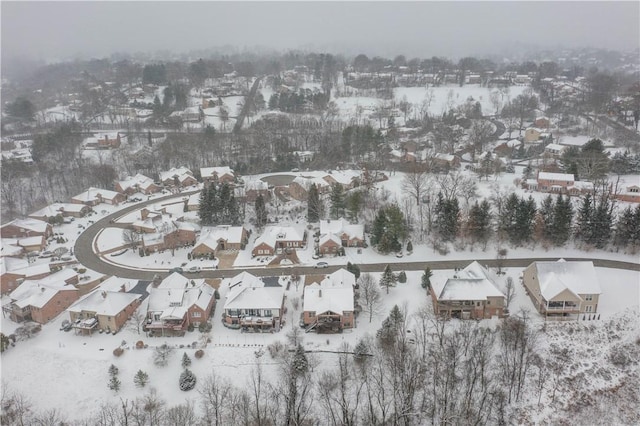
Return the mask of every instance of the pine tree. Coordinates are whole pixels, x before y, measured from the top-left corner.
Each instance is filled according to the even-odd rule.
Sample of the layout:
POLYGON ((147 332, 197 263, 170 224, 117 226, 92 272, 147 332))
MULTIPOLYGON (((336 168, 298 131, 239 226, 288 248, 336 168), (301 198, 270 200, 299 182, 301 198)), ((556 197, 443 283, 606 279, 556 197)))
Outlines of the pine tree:
POLYGON ((421 279, 421 283, 422 287, 426 289, 429 292, 431 288, 431 278, 433 275, 433 273, 430 267, 427 267, 424 272, 421 279))
POLYGON ((212 213, 210 203, 209 201, 210 197, 210 189, 211 185, 204 187, 200 194, 200 200, 198 213, 200 220, 201 224, 205 226, 211 224, 212 220, 212 213))
POLYGON ((565 198, 560 194, 557 199, 554 207, 553 222, 551 228, 550 238, 554 245, 561 246, 567 242, 570 236, 573 217, 573 209, 569 197, 565 198))
POLYGON ((191 365, 191 360, 189 356, 188 356, 186 352, 184 352, 181 363, 182 367, 186 369, 188 367, 191 365))
POLYGON ((469 212, 468 231, 472 239, 483 244, 486 244, 491 233, 491 219, 490 206, 488 200, 484 200, 480 203, 476 202, 471 208, 469 212))
POLYGON ((109 381, 108 386, 109 389, 112 390, 117 393, 120 389, 121 385, 121 381, 118 379, 116 375, 112 375, 109 381))
POLYGON ((389 315, 382 323, 381 328, 377 331, 376 335, 383 345, 384 346, 390 346, 398 335, 404 324, 404 314, 397 305, 394 305, 389 315))
POLYGON ((435 211, 436 215, 435 224, 435 229, 437 233, 443 241, 451 241, 455 239, 458 233, 459 227, 459 221, 460 211, 457 198, 448 199, 444 199, 441 193, 439 193, 435 211))
POLYGON ((141 388, 145 387, 148 382, 149 377, 147 373, 141 370, 138 370, 134 377, 134 383, 137 387, 141 388))
POLYGON ((380 282, 380 286, 386 288, 386 292, 388 295, 389 291, 389 287, 394 285, 396 280, 396 279, 389 264, 387 264, 381 277, 380 282))
POLYGON ((267 212, 263 196, 260 193, 256 199, 254 204, 256 216, 256 224, 258 228, 262 228, 268 221, 267 212))
POLYGON ((333 184, 330 196, 331 207, 330 208, 330 214, 332 219, 337 219, 344 216, 346 204, 345 200, 345 196, 343 187, 339 184, 333 184))
POLYGON ((292 368, 292 373, 296 376, 300 375, 304 375, 308 371, 309 367, 309 363, 306 355, 304 349, 301 344, 298 344, 295 352, 293 356, 291 368, 292 368))
POLYGON ((398 274, 397 279, 397 281, 400 283, 406 283, 407 281, 407 277, 405 272, 403 271, 402 271, 398 274))
POLYGON ((591 234, 591 224, 593 213, 592 199, 591 194, 587 194, 583 199, 578 213, 576 230, 575 234, 575 238, 581 241, 586 243, 590 243, 592 239, 591 234))
POLYGON ((113 376, 117 376, 119 374, 119 370, 115 365, 111 364, 108 371, 109 375, 113 377, 113 376))
POLYGON ((192 371, 185 369, 181 374, 179 378, 179 386, 182 391, 187 391, 191 390, 195 387, 196 383, 196 378, 192 371))
POLYGON ((539 210, 538 213, 540 219, 541 231, 539 237, 543 238, 544 240, 551 241, 553 232, 553 225, 555 221, 555 207, 554 202, 551 195, 544 198, 539 210))
POLYGON ((527 200, 523 199, 519 200, 516 212, 515 224, 513 225, 509 236, 512 243, 519 245, 530 240, 532 235, 533 227, 533 222, 536 212, 535 200, 530 196, 527 200))
POLYGON ((347 271, 353 273, 357 281, 361 274, 359 266, 350 262, 348 262, 346 266, 347 271))
POLYGON ((590 243, 594 244, 598 248, 603 248, 608 244, 611 237, 613 220, 611 210, 611 203, 608 197, 602 197, 602 198, 594 210, 593 214, 593 218, 591 222, 591 239, 590 243))
POLYGON ((378 245, 384 233, 387 226, 387 219, 384 210, 380 209, 375 217, 372 229, 371 242, 374 246, 378 245))
POLYGON ((406 248, 406 250, 408 253, 412 253, 413 251, 413 246, 411 241, 408 241, 406 248))
POLYGON ((308 197, 308 212, 307 217, 309 222, 318 222, 321 218, 323 214, 322 202, 320 199, 319 193, 315 183, 310 186, 308 197))

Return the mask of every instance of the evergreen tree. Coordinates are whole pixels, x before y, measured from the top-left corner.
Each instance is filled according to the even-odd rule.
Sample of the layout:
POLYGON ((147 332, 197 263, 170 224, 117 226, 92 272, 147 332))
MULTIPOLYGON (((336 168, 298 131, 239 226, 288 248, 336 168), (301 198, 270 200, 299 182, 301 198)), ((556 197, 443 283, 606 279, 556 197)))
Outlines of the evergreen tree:
POLYGON ((614 238, 614 243, 616 247, 625 247, 629 245, 633 240, 633 231, 635 219, 634 212, 629 205, 619 216, 616 225, 615 233, 614 238))
POLYGON ((181 364, 183 368, 188 368, 191 364, 191 360, 189 356, 188 356, 186 352, 184 352, 182 359, 181 364))
POLYGON ((196 378, 194 374, 189 369, 185 369, 181 374, 179 378, 179 386, 182 391, 187 391, 191 390, 195 387, 196 383, 196 378))
POLYGON ((112 375, 109 381, 108 386, 109 389, 112 390, 117 393, 120 389, 121 385, 121 381, 118 379, 116 375, 112 375))
POLYGON ((333 184, 330 196, 330 200, 331 204, 330 213, 332 219, 337 219, 344 216, 346 204, 344 190, 341 184, 333 184))
POLYGON ((322 201, 321 201, 317 187, 314 182, 309 189, 308 198, 308 212, 307 217, 309 222, 318 222, 321 218, 323 214, 322 201))
POLYGON ((380 341, 384 347, 388 347, 393 344, 393 343, 399 334, 404 324, 404 314, 397 305, 394 305, 389 315, 382 323, 381 328, 377 331, 376 336, 380 341))
POLYGON ((581 241, 586 243, 590 243, 592 239, 591 234, 591 224, 593 213, 592 199, 591 194, 586 194, 582 201, 580 208, 578 212, 577 223, 575 235, 575 238, 581 241))
POLYGON ((389 291, 389 287, 394 285, 396 281, 396 278, 393 273, 391 267, 387 264, 381 277, 380 282, 380 286, 386 288, 386 292, 388 295, 389 291))
POLYGON ((490 206, 488 200, 484 200, 480 203, 476 202, 471 208, 469 212, 468 230, 469 234, 473 240, 486 245, 487 242, 491 233, 491 221, 490 206))
POLYGON ((428 291, 430 291, 431 285, 431 278, 433 275, 433 273, 430 267, 427 267, 424 272, 421 279, 421 283, 422 287, 426 289, 428 291))
POLYGON ((555 207, 553 199, 551 195, 544 198, 539 209, 538 214, 541 230, 540 235, 537 235, 538 238, 543 238, 544 240, 551 241, 553 232, 553 227, 555 220, 555 207))
POLYGON ((346 200, 346 207, 348 219, 352 221, 356 221, 364 203, 364 199, 363 192, 358 190, 359 191, 353 191, 347 195, 346 200))
POLYGON ((517 245, 530 241, 531 239, 533 228, 533 223, 536 212, 536 207, 535 200, 530 196, 527 200, 523 199, 520 199, 518 204, 515 228, 510 236, 511 241, 517 245))
POLYGON ((551 228, 550 238, 554 245, 561 246, 567 242, 570 236, 573 216, 573 209, 569 197, 565 198, 560 194, 557 198, 555 206, 554 205, 553 222, 551 228))
POLYGON ((455 239, 458 233, 459 225, 459 219, 460 211, 457 198, 445 199, 439 192, 435 210, 435 221, 434 226, 437 233, 443 241, 451 241, 455 239))
POLYGON ((260 193, 256 199, 254 206, 256 215, 256 225, 260 228, 264 226, 268 222, 267 212, 263 196, 260 193))
POLYGON ((608 197, 603 196, 602 198, 594 210, 591 225, 591 238, 590 243, 594 244, 597 248, 603 248, 608 244, 611 237, 613 220, 611 210, 611 203, 608 197))
POLYGON ((304 349, 301 344, 298 344, 296 348, 295 352, 293 356, 291 368, 292 368, 292 373, 296 376, 303 375, 307 373, 309 368, 309 363, 304 349))
POLYGON ((401 271, 398 275, 397 277, 397 281, 400 283, 406 283, 407 281, 407 277, 405 271, 401 271))
POLYGON ((138 370, 134 377, 134 383, 137 387, 141 388, 145 387, 148 382, 149 377, 147 373, 141 370, 138 370))
POLYGON ((371 242, 374 246, 378 245, 386 229, 387 221, 386 215, 384 209, 380 209, 377 214, 374 220, 372 228, 371 242))
POLYGON ((413 246, 411 241, 408 241, 407 243, 406 250, 408 253, 412 253, 413 251, 413 246))
POLYGON ((353 273, 356 279, 357 280, 360 276, 361 272, 359 266, 350 262, 348 262, 346 266, 347 271, 353 273))
POLYGON ((115 365, 111 364, 108 371, 110 376, 115 376, 119 374, 119 370, 115 365))
POLYGON ((518 212, 519 200, 518 196, 514 193, 511 193, 507 198, 500 213, 498 220, 498 229, 501 239, 508 237, 514 232, 518 212))
POLYGON ((403 214, 397 205, 392 204, 384 207, 379 210, 374 220, 371 239, 371 243, 376 246, 379 252, 385 254, 391 252, 399 252, 402 248, 400 241, 405 239, 407 235, 406 222, 403 214))

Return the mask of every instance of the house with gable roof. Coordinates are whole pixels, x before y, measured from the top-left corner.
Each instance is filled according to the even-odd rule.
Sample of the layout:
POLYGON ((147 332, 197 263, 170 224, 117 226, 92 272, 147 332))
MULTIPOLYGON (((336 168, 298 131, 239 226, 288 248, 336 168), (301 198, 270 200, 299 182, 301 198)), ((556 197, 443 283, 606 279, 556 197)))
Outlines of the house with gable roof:
POLYGON ((130 176, 122 180, 115 183, 115 191, 128 195, 131 195, 138 192, 149 195, 159 192, 162 188, 154 183, 153 179, 139 173, 132 177, 130 176))
POLYGON ((288 185, 288 192, 293 198, 299 201, 303 201, 307 200, 309 191, 312 185, 315 183, 319 194, 329 193, 330 187, 329 183, 325 179, 318 177, 310 177, 298 176, 288 185))
POLYGON ((220 166, 216 167, 206 167, 200 169, 201 177, 204 183, 207 184, 213 183, 222 184, 224 183, 233 184, 235 180, 235 175, 234 170, 227 166, 220 166))
POLYGON ((204 228, 195 244, 195 248, 190 252, 193 257, 216 256, 222 251, 229 250, 243 250, 248 242, 248 232, 243 226, 235 226, 223 225, 221 226, 204 228))
POLYGON ((262 235, 255 240, 252 251, 252 256, 270 256, 276 254, 280 254, 286 250, 292 250, 306 247, 307 231, 302 232, 294 227, 276 226, 265 226, 262 235))
POLYGON ((179 188, 195 185, 198 183, 191 170, 185 167, 180 167, 178 168, 171 168, 170 170, 159 173, 160 180, 165 186, 172 187, 181 187, 179 188))
POLYGON ((142 296, 138 294, 115 291, 108 291, 98 288, 91 292, 74 303, 67 309, 69 313, 71 322, 74 324, 75 331, 92 332, 98 329, 108 332, 114 333, 120 330, 122 327, 140 305, 142 296))
POLYGON ((67 269, 38 280, 27 280, 21 283, 9 296, 11 302, 3 307, 3 311, 14 321, 18 322, 29 320, 44 324, 60 314, 79 298, 79 291, 74 285, 69 283, 70 278, 67 269))
POLYGON ((343 247, 364 247, 364 226, 359 224, 352 224, 343 218, 335 220, 320 220, 320 233, 321 237, 320 246, 320 250, 323 254, 323 237, 326 237, 327 247, 326 253, 331 252, 331 248, 335 246, 333 242, 339 241, 339 245, 343 247))
POLYGON ((71 198, 71 202, 77 204, 84 204, 92 207, 102 203, 117 205, 125 201, 126 195, 113 191, 91 187, 88 190, 71 198))
POLYGON ((355 328, 355 296, 354 289, 356 281, 354 274, 344 269, 339 270, 326 276, 320 283, 314 283, 304 287, 303 304, 303 311, 300 324, 305 327, 307 332, 315 329, 318 333, 327 332, 341 332, 345 328, 355 328))
POLYGON ((48 222, 51 218, 58 217, 70 217, 81 218, 91 211, 90 207, 86 205, 70 203, 54 203, 49 205, 30 214, 29 215, 30 218, 46 221, 48 222))
POLYGON ((147 319, 144 329, 155 334, 167 335, 176 334, 182 334, 190 325, 197 326, 209 320, 215 305, 215 290, 203 279, 189 279, 175 271, 155 286, 153 283, 149 291, 149 300, 147 312, 147 319))
POLYGON ((430 293, 435 313, 446 318, 475 319, 488 319, 494 316, 505 317, 505 295, 496 287, 494 275, 486 268, 474 261, 465 268, 459 271, 452 277, 443 282, 434 280, 430 289, 430 293))
POLYGON ((557 261, 534 262, 523 271, 523 282, 528 294, 537 310, 546 317, 568 316, 581 313, 593 313, 597 312, 599 297, 602 293, 592 261, 567 261, 561 259, 557 261))
POLYGON ((223 324, 230 328, 238 328, 245 327, 257 330, 274 328, 278 332, 283 321, 285 297, 284 293, 285 289, 282 277, 258 277, 247 272, 243 272, 228 280, 229 289, 226 298, 223 315, 223 324))
POLYGON ((53 233, 52 225, 44 221, 37 219, 30 218, 26 219, 16 219, 0 227, 0 236, 3 238, 24 238, 36 236, 42 236, 46 238, 50 237, 53 233))

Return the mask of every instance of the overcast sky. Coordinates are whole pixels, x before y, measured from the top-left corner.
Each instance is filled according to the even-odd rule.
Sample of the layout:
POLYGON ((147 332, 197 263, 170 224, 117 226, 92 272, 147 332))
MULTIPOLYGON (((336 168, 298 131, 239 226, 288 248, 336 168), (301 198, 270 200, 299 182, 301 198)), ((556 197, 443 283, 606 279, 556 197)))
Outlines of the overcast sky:
POLYGON ((115 52, 149 52, 165 49, 178 52, 228 45, 240 47, 264 46, 280 49, 293 48, 324 49, 335 52, 378 54, 389 56, 402 53, 409 57, 456 56, 497 52, 500 48, 518 43, 543 47, 577 47, 588 46, 630 50, 639 46, 640 2, 349 2, 80 2, 15 2, 1 1, 1 38, 3 60, 19 54, 50 61, 76 56, 103 57, 115 52))

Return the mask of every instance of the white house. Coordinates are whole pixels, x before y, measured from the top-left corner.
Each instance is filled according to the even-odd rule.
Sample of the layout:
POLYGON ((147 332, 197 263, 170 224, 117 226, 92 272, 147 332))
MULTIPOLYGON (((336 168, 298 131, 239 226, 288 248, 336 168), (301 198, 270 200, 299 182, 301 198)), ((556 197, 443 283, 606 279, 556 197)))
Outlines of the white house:
POLYGON ((282 323, 284 311, 284 278, 276 277, 257 277, 247 272, 243 272, 227 281, 229 289, 224 306, 223 323, 229 328, 252 327, 257 329, 272 328, 278 331, 282 323))

